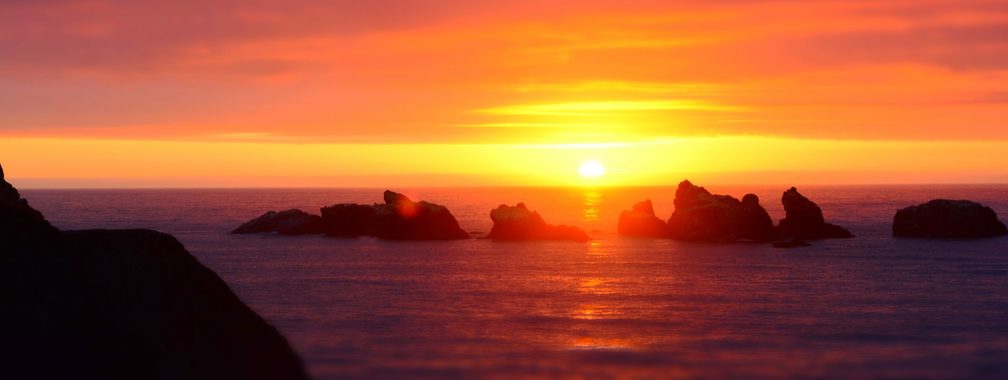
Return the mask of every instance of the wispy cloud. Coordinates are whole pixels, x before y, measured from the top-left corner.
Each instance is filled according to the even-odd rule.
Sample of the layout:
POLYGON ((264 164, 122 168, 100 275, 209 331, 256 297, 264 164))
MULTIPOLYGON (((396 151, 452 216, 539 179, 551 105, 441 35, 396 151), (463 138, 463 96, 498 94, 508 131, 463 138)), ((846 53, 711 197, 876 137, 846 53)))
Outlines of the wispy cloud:
POLYGON ((706 95, 727 92, 731 87, 722 84, 712 83, 678 83, 619 81, 612 80, 606 81, 598 80, 594 81, 568 82, 562 83, 526 83, 506 86, 505 89, 520 92, 548 92, 571 93, 595 93, 618 92, 652 94, 677 94, 706 95))
POLYGON ((582 125, 571 123, 508 123, 504 122, 502 123, 487 123, 465 124, 456 124, 455 126, 463 128, 558 128, 562 129, 577 128, 582 125))
POLYGON ((645 111, 708 111, 731 112, 744 111, 743 107, 724 105, 695 100, 689 100, 668 99, 666 100, 625 100, 553 103, 537 104, 523 104, 495 107, 477 110, 480 113, 496 115, 542 115, 565 116, 591 116, 610 115, 628 112, 645 111))

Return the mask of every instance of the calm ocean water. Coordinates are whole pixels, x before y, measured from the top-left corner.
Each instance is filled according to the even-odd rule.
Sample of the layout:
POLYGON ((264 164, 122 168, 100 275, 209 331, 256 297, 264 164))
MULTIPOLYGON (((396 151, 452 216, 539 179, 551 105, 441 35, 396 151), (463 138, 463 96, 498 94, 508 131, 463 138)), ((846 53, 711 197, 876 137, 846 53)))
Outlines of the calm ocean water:
MULTIPOLYGON (((785 250, 759 245, 696 244, 624 238, 614 235, 619 211, 650 197, 661 219, 672 211, 674 188, 578 189, 496 188, 446 189, 394 189, 408 195, 449 206, 465 230, 484 235, 490 229, 489 210, 501 203, 525 202, 552 223, 578 224, 597 239, 587 243, 561 242, 500 243, 481 239, 446 242, 388 242, 374 240, 227 234, 235 226, 270 209, 302 208, 316 213, 320 206, 341 202, 381 202, 381 189, 215 190, 25 190, 23 194, 59 228, 150 228, 174 234, 200 261, 220 274, 240 297, 286 335, 316 378, 663 378, 676 377, 699 378, 1008 378, 1008 238, 967 241, 940 241, 890 238, 889 226, 895 209, 938 197, 967 198, 989 205, 1008 221, 1008 186, 967 186, 808 187, 798 189, 823 207, 827 220, 848 227, 858 238, 817 242, 813 247, 785 250)), ((783 217, 779 199, 784 188, 711 187, 712 191, 740 196, 753 191, 776 220, 783 217)))

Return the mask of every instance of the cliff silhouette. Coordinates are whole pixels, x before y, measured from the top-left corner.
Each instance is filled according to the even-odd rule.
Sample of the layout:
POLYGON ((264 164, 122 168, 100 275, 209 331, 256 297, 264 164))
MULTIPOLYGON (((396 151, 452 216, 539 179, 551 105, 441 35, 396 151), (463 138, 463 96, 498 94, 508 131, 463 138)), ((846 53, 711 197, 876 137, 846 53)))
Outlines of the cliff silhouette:
POLYGON ((150 230, 99 230, 61 231, 55 228, 6 181, 0 167, 0 306, 0 334, 4 339, 2 371, 7 378, 118 379, 307 379, 301 360, 278 331, 240 301, 221 278, 200 263, 173 236, 150 230))

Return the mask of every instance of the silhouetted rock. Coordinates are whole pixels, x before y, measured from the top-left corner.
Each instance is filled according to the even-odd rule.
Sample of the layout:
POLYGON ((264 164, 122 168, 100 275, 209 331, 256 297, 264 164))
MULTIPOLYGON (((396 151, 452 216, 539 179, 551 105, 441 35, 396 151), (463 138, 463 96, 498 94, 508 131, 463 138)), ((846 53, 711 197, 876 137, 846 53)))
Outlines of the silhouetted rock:
POLYGON ((272 211, 242 225, 231 233, 251 233, 274 232, 293 235, 316 234, 344 237, 370 236, 393 240, 437 240, 466 239, 470 236, 459 227, 457 220, 446 207, 425 201, 415 202, 404 195, 387 190, 383 194, 385 204, 364 205, 356 204, 337 204, 321 208, 321 216, 311 215, 296 209, 279 212, 272 211))
POLYGON ((584 241, 590 240, 589 236, 582 230, 576 227, 563 225, 548 225, 538 213, 528 209, 524 203, 519 203, 515 206, 500 205, 490 213, 494 225, 487 237, 496 240, 561 240, 584 241))
POLYGON ((632 209, 621 212, 618 223, 618 234, 628 236, 658 238, 668 237, 668 228, 667 224, 657 217, 654 212, 651 200, 645 200, 634 205, 632 209))
POLYGON ((466 239, 470 236, 459 227, 458 222, 447 208, 441 205, 423 201, 415 202, 409 199, 405 195, 386 190, 383 196, 386 205, 376 205, 376 236, 383 239, 402 240, 436 240, 466 239))
POLYGON ((4 339, 3 372, 5 378, 126 379, 307 379, 301 361, 280 334, 239 300, 216 274, 202 265, 172 236, 148 230, 124 230, 58 231, 17 195, 16 190, 0 177, 0 223, 4 224, 0 244, 0 335, 4 339))
POLYGON ((327 235, 344 237, 373 236, 377 234, 377 228, 378 222, 376 206, 371 205, 349 204, 338 204, 321 208, 321 221, 324 230, 327 235))
POLYGON ((243 224, 231 232, 234 234, 244 234, 255 233, 276 232, 285 235, 296 235, 319 234, 323 233, 324 229, 321 221, 321 217, 309 214, 299 209, 290 209, 278 212, 276 211, 270 211, 257 218, 243 224))
POLYGON ((996 213, 990 208, 978 203, 966 200, 935 199, 920 205, 899 209, 895 215, 892 227, 893 235, 899 237, 954 238, 982 238, 1000 236, 1008 234, 1006 227, 998 218, 996 213))
POLYGON ((741 201, 740 237, 744 239, 759 241, 768 241, 777 238, 777 232, 772 219, 764 208, 760 205, 758 196, 754 194, 745 194, 741 201))
POLYGON ((744 202, 727 195, 716 195, 685 180, 679 184, 674 202, 675 210, 668 221, 669 234, 673 239, 696 241, 735 241, 739 240, 766 241, 773 240, 776 236, 771 220, 763 207, 759 205, 758 198, 752 194, 746 194, 744 202))
POLYGON ((810 246, 810 244, 803 240, 796 238, 789 238, 782 240, 776 241, 772 243, 772 246, 778 248, 794 248, 801 247, 810 246))
POLYGON ((27 201, 21 198, 19 192, 5 180, 3 169, 0 166, 0 244, 11 244, 24 240, 50 237, 58 233, 57 229, 50 225, 40 213, 29 206, 27 201))
POLYGON ((836 225, 825 223, 823 215, 819 206, 799 193, 796 188, 793 187, 783 193, 782 200, 786 215, 784 219, 780 221, 778 228, 782 236, 804 239, 849 238, 854 237, 848 230, 836 225))

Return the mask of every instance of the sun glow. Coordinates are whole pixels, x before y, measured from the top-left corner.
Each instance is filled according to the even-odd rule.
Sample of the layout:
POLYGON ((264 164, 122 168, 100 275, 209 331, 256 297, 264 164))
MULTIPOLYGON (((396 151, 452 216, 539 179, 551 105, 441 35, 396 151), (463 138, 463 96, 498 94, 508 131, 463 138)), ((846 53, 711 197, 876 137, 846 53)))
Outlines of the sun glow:
POLYGON ((583 163, 580 167, 579 172, 582 177, 589 178, 595 178, 600 177, 605 174, 605 167, 598 162, 594 160, 588 160, 583 163))

